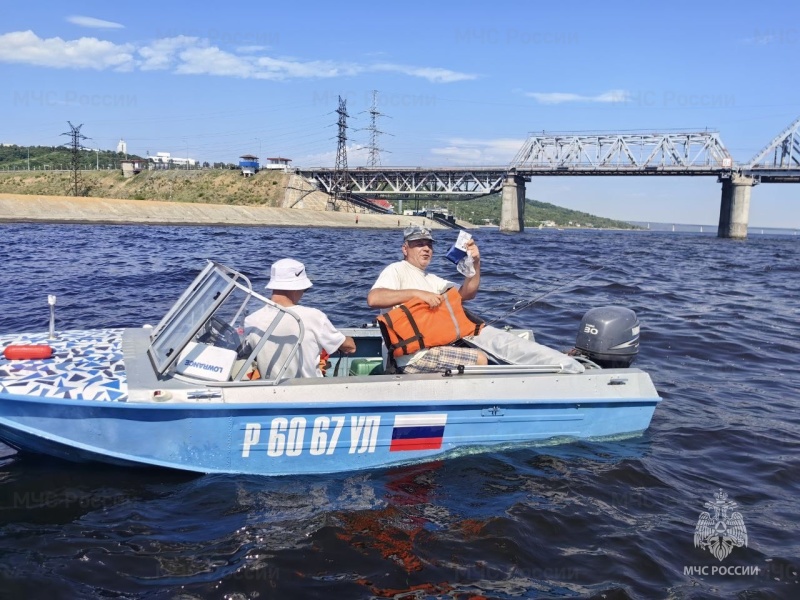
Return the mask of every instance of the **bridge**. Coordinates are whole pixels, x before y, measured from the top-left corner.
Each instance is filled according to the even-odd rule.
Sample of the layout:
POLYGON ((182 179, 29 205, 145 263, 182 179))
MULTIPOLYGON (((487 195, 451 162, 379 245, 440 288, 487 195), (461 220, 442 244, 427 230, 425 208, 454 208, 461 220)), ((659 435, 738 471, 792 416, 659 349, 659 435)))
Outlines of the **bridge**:
POLYGON ((745 238, 747 233, 751 188, 760 183, 800 183, 800 117, 774 138, 747 164, 738 164, 733 160, 716 131, 610 132, 551 132, 531 133, 510 164, 499 166, 457 167, 356 167, 343 172, 328 168, 300 169, 300 173, 316 183, 319 188, 332 195, 352 194, 357 195, 436 197, 444 195, 471 198, 502 192, 501 231, 521 231, 524 226, 525 183, 538 176, 715 176, 722 185, 722 193, 718 237, 745 238))

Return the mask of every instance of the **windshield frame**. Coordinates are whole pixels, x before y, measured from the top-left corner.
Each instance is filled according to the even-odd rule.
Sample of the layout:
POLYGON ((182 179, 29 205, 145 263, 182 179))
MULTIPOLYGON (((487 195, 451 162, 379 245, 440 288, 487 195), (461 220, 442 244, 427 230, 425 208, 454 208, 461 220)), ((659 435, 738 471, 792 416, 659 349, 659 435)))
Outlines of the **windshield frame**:
MULTIPOLYGON (((290 310, 253 291, 251 282, 244 274, 209 260, 205 267, 183 293, 151 333, 147 353, 157 373, 162 377, 175 365, 184 349, 190 342, 195 341, 198 335, 215 316, 233 329, 237 329, 236 324, 242 322, 251 301, 273 307, 277 312, 256 346, 248 349, 246 354, 240 354, 229 381, 213 382, 176 374, 177 377, 200 381, 207 385, 223 386, 242 382, 274 385, 282 379, 289 364, 297 353, 304 335, 304 326, 299 316, 290 310), (246 376, 257 356, 281 320, 287 317, 296 321, 298 328, 298 337, 281 366, 275 379, 260 379, 250 382, 246 376), (234 316, 230 322, 217 315, 230 297, 234 304, 234 316), (234 294, 237 290, 243 294, 241 301, 234 294)), ((236 333, 246 336, 247 332, 240 328, 236 333)))

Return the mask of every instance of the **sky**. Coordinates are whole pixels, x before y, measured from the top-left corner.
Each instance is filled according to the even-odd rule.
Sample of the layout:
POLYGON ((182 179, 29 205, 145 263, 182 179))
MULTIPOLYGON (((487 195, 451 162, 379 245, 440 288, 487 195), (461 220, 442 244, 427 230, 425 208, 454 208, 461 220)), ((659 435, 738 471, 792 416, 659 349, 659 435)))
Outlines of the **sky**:
MULTIPOLYGON (((0 144, 57 145, 67 141, 68 121, 81 127, 87 147, 115 150, 120 139, 126 140, 128 152, 143 155, 159 152, 211 162, 237 162, 240 154, 290 158, 294 167, 335 165, 338 97, 346 98, 348 115, 348 161, 351 166, 367 164, 371 102, 377 90, 380 163, 389 166, 508 165, 532 131, 601 131, 618 132, 715 129, 736 163, 747 163, 800 115, 800 82, 795 73, 800 44, 800 4, 785 1, 669 2, 526 2, 499 0, 489 3, 399 2, 207 3, 179 1, 139 4, 84 1, 67 3, 45 0, 35 3, 0 3, 0 76, 2 80, 0 144)), ((527 197, 611 219, 712 225, 718 223, 721 187, 714 177, 537 177, 527 184, 527 197)), ((750 226, 800 228, 800 184, 760 184, 752 190, 750 226)))

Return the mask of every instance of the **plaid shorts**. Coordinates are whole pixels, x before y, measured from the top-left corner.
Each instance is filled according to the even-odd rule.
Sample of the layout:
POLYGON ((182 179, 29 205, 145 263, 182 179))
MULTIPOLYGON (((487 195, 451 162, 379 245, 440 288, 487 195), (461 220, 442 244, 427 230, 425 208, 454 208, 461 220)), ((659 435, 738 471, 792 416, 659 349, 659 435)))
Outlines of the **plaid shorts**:
POLYGON ((403 373, 410 374, 443 371, 446 369, 453 369, 461 365, 473 365, 477 364, 479 353, 477 349, 472 348, 448 346, 440 346, 428 349, 423 357, 403 368, 403 373))

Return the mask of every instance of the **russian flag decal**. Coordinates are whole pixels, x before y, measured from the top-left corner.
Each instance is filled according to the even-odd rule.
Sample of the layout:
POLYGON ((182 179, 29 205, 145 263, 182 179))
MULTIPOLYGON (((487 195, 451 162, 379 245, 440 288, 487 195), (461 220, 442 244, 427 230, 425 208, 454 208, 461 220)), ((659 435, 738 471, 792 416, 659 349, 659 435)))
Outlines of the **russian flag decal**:
POLYGON ((395 417, 390 448, 390 452, 401 451, 432 450, 441 449, 444 431, 447 419, 447 414, 426 414, 396 415, 395 417))

